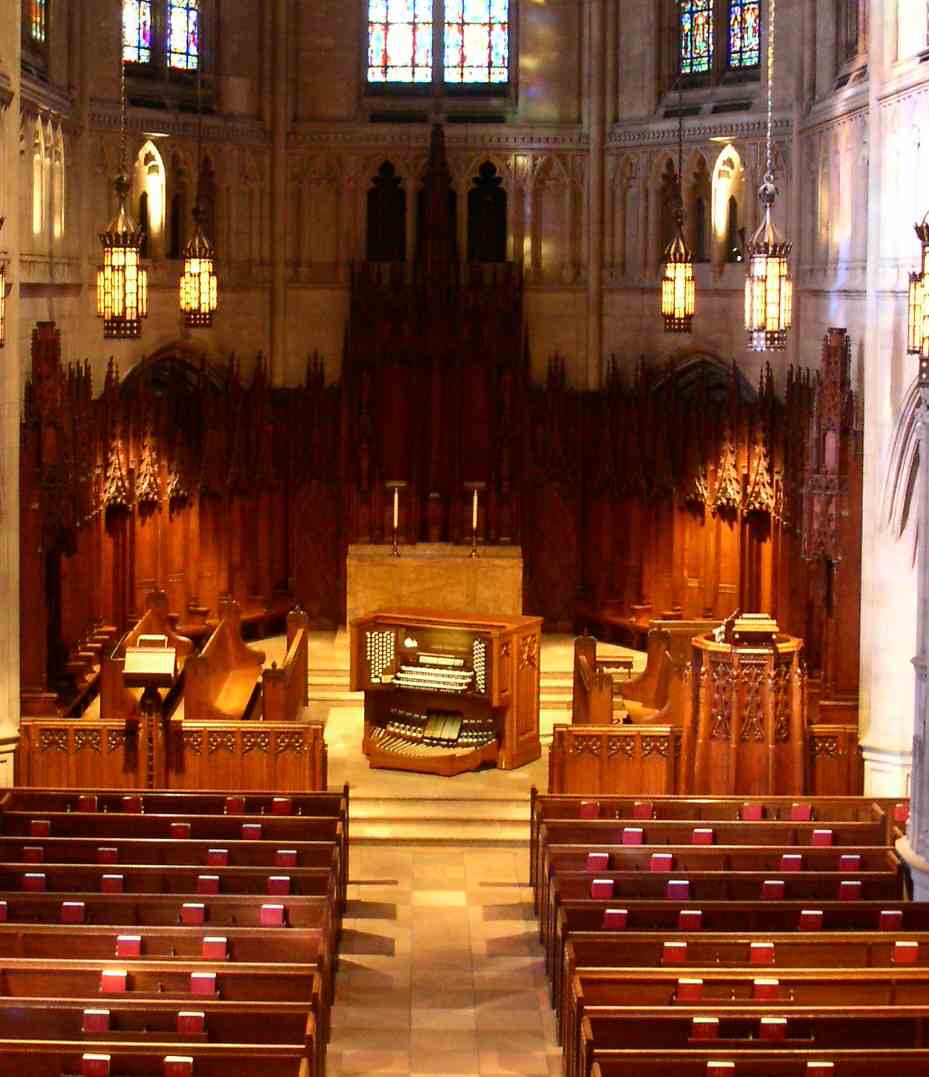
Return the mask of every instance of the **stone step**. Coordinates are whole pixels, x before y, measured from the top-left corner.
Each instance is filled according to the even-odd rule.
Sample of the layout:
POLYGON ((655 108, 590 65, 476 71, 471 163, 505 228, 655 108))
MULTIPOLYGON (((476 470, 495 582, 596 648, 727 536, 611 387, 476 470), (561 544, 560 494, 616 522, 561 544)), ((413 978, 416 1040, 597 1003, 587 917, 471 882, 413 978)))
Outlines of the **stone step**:
POLYGON ((366 797, 350 795, 350 826, 357 820, 390 819, 394 820, 473 821, 498 821, 517 822, 528 825, 528 799, 408 798, 366 797))
POLYGON ((466 845, 504 847, 508 846, 525 847, 529 839, 528 819, 521 822, 506 820, 469 819, 388 818, 382 817, 350 821, 350 842, 352 846, 381 844, 400 845, 406 844, 459 846, 466 845))

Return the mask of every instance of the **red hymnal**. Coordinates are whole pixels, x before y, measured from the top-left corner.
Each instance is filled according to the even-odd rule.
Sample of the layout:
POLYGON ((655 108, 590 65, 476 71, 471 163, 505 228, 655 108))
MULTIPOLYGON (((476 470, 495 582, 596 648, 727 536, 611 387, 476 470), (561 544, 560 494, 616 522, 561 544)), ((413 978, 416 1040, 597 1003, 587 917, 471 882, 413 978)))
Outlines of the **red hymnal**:
POLYGON ((8 916, 8 909, 7 902, 4 900, 0 902, 0 923, 4 923, 7 922, 8 916))
POLYGON ((639 820, 646 820, 653 818, 653 803, 650 801, 635 801, 633 807, 632 818, 639 820))
POLYGON ((853 853, 851 854, 841 854, 838 863, 838 870, 845 871, 855 872, 861 870, 861 854, 853 853))
POLYGON ((193 1071, 193 1058, 189 1056, 165 1056, 163 1072, 164 1077, 192 1077, 193 1071))
POLYGON ((687 958, 687 942, 666 941, 663 943, 662 956, 662 960, 664 964, 677 964, 684 963, 687 958))
POLYGON ((783 880, 765 880, 762 885, 761 896, 762 900, 783 900, 785 891, 785 885, 783 880))
POLYGON ((760 803, 743 803, 741 816, 743 821, 761 821, 764 817, 764 805, 760 803))
POLYGON ((113 864, 118 862, 118 848, 101 846, 96 849, 96 859, 98 864, 103 865, 113 864))
POLYGON ((121 935, 117 937, 116 954, 117 958, 137 958, 141 956, 141 949, 142 939, 141 935, 121 935))
POLYGON ((838 895, 839 900, 860 900, 862 891, 862 884, 860 880, 843 880, 839 882, 838 895))
POLYGON ((760 978, 753 981, 753 998, 761 1000, 773 1000, 777 999, 779 992, 779 979, 760 978))
POLYGON ((714 830, 711 828, 693 828, 691 835, 691 845, 712 845, 714 842, 714 830))
POLYGON ((707 1077, 729 1077, 735 1071, 735 1063, 730 1061, 711 1060, 707 1062, 706 1071, 707 1077))
POLYGON ((180 1011, 177 1016, 176 1028, 178 1035, 187 1036, 198 1036, 203 1034, 205 1030, 205 1013, 202 1011, 180 1011))
POLYGON ((614 881, 608 878, 600 878, 591 880, 590 893, 591 898, 596 899, 607 899, 613 897, 614 881))
POLYGON ((261 840, 262 836, 262 825, 259 823, 244 823, 241 827, 241 836, 242 840, 261 840))
POLYGON ((229 855, 227 849, 219 848, 208 849, 207 856, 207 862, 208 866, 227 866, 229 862, 229 855))
POLYGON ((287 816, 292 814, 292 799, 288 797, 274 797, 272 801, 272 815, 279 816, 287 816))
POLYGON ((212 972, 192 972, 190 975, 190 989, 193 994, 203 995, 210 994, 215 994, 216 988, 216 974, 212 972))
POLYGON ((681 909, 678 915, 678 929, 684 931, 697 931, 702 929, 702 910, 698 909, 681 909))
POLYGON ((80 794, 78 797, 78 806, 77 810, 81 812, 96 812, 98 809, 98 799, 96 794, 80 794))
POLYGON ((83 1011, 82 1022, 82 1032, 86 1034, 94 1034, 98 1035, 110 1031, 110 1011, 106 1009, 88 1008, 83 1011))
POLYGON ((760 1040, 782 1040, 786 1038, 786 1030, 787 1022, 786 1018, 780 1017, 763 1017, 760 1022, 760 1040))
POLYGON ((110 1055, 106 1054, 83 1054, 82 1058, 81 1071, 82 1077, 107 1077, 110 1073, 110 1055))
POLYGON ((219 893, 219 876, 211 874, 200 874, 197 880, 196 893, 202 895, 215 895, 219 893))
POLYGON ((774 944, 769 942, 752 942, 750 948, 751 963, 754 965, 769 965, 774 963, 774 944))
POLYGON ((204 923, 206 908, 203 903, 184 903, 181 907, 181 923, 187 925, 195 925, 204 923))
POLYGON ((715 1017, 694 1017, 692 1020, 692 1038, 696 1040, 706 1040, 718 1038, 719 1019, 715 1017))
POLYGON ((75 924, 84 923, 85 919, 85 903, 82 901, 62 901, 60 909, 60 919, 61 923, 70 923, 75 924))
POLYGON ((221 961, 226 960, 228 955, 227 946, 227 938, 223 936, 206 936, 202 942, 202 959, 210 961, 221 961))
POLYGON ((690 894, 690 884, 688 880, 668 880, 666 888, 666 898, 674 900, 689 900, 690 894))
POLYGON ((609 870, 609 854, 605 852, 592 852, 587 854, 586 863, 586 871, 594 873, 609 870))
POLYGON ((587 820, 599 818, 599 802, 595 801, 581 801, 579 808, 579 818, 587 820))
POLYGON ((296 867, 298 864, 298 855, 296 850, 292 849, 279 849, 275 851, 274 864, 277 867, 296 867))
POLYGON ((40 846, 25 846, 23 852, 23 861, 27 863, 42 863, 44 859, 44 849, 40 846))
POLYGON ((811 846, 830 847, 833 845, 833 831, 830 829, 815 829, 812 834, 811 841, 811 846))
POLYGON ((609 908, 604 911, 602 925, 605 930, 625 929, 627 925, 628 913, 626 909, 613 908, 609 908))
POLYGON ((698 978, 682 978, 677 980, 677 1000, 683 1002, 695 1002, 700 1001, 702 994, 703 980, 698 978))
POLYGON ((142 798, 138 795, 124 795, 122 798, 122 811, 126 813, 142 813, 142 798))
POLYGON ((189 822, 172 822, 170 825, 170 835, 172 839, 185 840, 190 839, 191 833, 191 827, 189 822))
POLYGON ((622 834, 622 845, 643 845, 644 835, 643 829, 638 827, 632 828, 628 827, 623 829, 622 834))
POLYGON ((896 940, 894 946, 893 959, 895 964, 916 964, 918 959, 919 949, 919 943, 915 941, 896 940))
POLYGON ((114 970, 105 970, 101 971, 100 988, 101 992, 106 992, 110 993, 127 991, 127 981, 128 975, 126 970, 114 970))
POLYGON ((909 815, 909 803, 901 802, 894 806, 893 814, 894 822, 900 824, 904 824, 908 821, 909 815))
POLYGON ((799 930, 806 930, 817 931, 822 929, 823 921, 823 914, 822 910, 801 910, 799 921, 799 930))
POLYGON ((125 888, 125 882, 123 874, 103 874, 101 878, 101 892, 106 893, 123 893, 125 888))
POLYGON ((290 876, 282 875, 273 875, 268 878, 267 885, 267 893, 272 896, 282 896, 289 895, 291 891, 291 880, 290 876))
POLYGON ((45 873, 25 873, 23 877, 23 890, 29 892, 44 892, 46 889, 46 877, 45 873))
POLYGON ((244 814, 245 810, 245 796, 227 796, 225 804, 225 814, 244 814))
POLYGON ((42 819, 31 819, 29 831, 31 837, 48 837, 50 833, 50 821, 42 819))
POLYGON ((879 930, 898 930, 902 928, 903 922, 903 911, 899 910, 882 910, 879 917, 879 930))
POLYGON ((790 815, 790 821, 804 822, 812 820, 812 805, 805 803, 795 803, 791 806, 790 815))
POLYGON ((672 854, 666 853, 653 853, 650 858, 649 866, 651 872, 670 872, 673 868, 673 858, 672 854))
POLYGON ((282 904, 270 903, 261 905, 260 914, 260 925, 264 927, 280 927, 285 925, 285 906, 282 904))
POLYGON ((781 855, 780 866, 781 872, 798 872, 803 870, 803 858, 801 854, 787 853, 781 855))

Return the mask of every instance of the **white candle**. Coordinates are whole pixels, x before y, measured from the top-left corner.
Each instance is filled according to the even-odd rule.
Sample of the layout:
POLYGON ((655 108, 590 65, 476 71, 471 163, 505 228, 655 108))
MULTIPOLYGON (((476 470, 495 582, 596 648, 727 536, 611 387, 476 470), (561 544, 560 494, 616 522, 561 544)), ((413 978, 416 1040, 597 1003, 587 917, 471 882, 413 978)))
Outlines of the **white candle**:
POLYGON ((399 508, 399 491, 397 487, 394 488, 393 511, 393 528, 396 532, 398 528, 399 508))
POLYGON ((473 489, 472 508, 472 531, 476 532, 478 523, 478 493, 477 489, 473 489))

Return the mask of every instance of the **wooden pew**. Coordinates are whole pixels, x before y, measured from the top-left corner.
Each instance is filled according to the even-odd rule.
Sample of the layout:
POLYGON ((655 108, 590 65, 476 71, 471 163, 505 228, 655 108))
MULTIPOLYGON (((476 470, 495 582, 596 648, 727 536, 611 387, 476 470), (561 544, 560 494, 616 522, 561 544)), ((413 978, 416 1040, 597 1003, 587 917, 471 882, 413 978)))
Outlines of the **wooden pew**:
POLYGON ((286 629, 287 653, 283 664, 280 668, 274 663, 262 672, 262 704, 263 716, 266 721, 295 721, 308 704, 308 616, 302 609, 296 609, 287 614, 286 629))
POLYGON ((632 1072, 637 1077, 708 1077, 707 1063, 714 1060, 731 1061, 736 1060, 734 1070, 727 1071, 729 1077, 810 1077, 815 1073, 819 1077, 873 1077, 877 1074, 891 1073, 896 1077, 924 1077, 929 1065, 929 1050, 870 1049, 846 1051, 833 1050, 817 1051, 802 1049, 786 1051, 757 1051, 746 1057, 740 1057, 720 1047, 714 1050, 686 1051, 596 1051, 590 1077, 628 1077, 632 1072), (809 1063, 834 1063, 834 1069, 810 1070, 809 1063))
POLYGON ((591 796, 614 793, 618 789, 642 795, 672 794, 677 786, 677 769, 682 731, 676 727, 652 724, 632 725, 570 725, 554 724, 552 744, 549 753, 549 791, 556 794, 584 792, 591 796))
POLYGON ((168 609, 168 597, 164 591, 157 590, 149 593, 145 599, 145 613, 133 628, 123 636, 111 653, 103 659, 101 667, 100 696, 100 716, 104 721, 115 720, 138 720, 140 714, 139 705, 142 690, 129 688, 125 685, 123 670, 127 648, 137 646, 141 635, 162 635, 168 638, 168 646, 175 649, 177 657, 178 677, 183 673, 184 666, 194 650, 193 642, 188 638, 176 633, 170 619, 168 609))
POLYGON ((82 1073, 82 1057, 87 1054, 105 1054, 110 1058, 113 1077, 163 1077, 165 1057, 193 1057, 192 1077, 252 1077, 260 1073, 262 1077, 317 1077, 312 1059, 297 1045, 259 1044, 255 1045, 163 1042, 116 1042, 104 1041, 77 1046, 72 1043, 56 1041, 44 1042, 12 1041, 1 1046, 12 1072, 19 1072, 34 1077, 63 1077, 82 1073))
POLYGON ((584 635, 576 638, 574 644, 572 708, 572 725, 608 726, 613 723, 613 677, 597 664, 597 640, 591 636, 584 635))
POLYGON ((221 601, 219 609, 220 621, 199 655, 190 656, 185 667, 184 704, 184 721, 239 719, 249 717, 249 711, 257 697, 257 689, 265 654, 244 644, 241 635, 241 613, 238 603, 230 599, 221 601))
POLYGON ((81 812, 107 814, 169 814, 277 816, 348 816, 349 790, 346 784, 340 791, 294 792, 281 797, 272 792, 235 794, 199 791, 134 789, 16 788, 3 791, 0 797, 0 811, 38 811, 81 812))
POLYGON ((560 975, 555 979, 556 1027, 566 1045, 589 1006, 627 1005, 629 1001, 621 981, 617 982, 617 970, 674 964, 682 977, 689 977, 689 965, 754 968, 758 976, 778 977, 785 968, 894 968, 898 942, 905 942, 907 950, 915 950, 914 966, 929 966, 929 934, 923 933, 764 933, 744 934, 669 932, 618 932, 608 936, 600 932, 572 936, 566 941, 560 975), (753 945, 766 960, 759 961, 753 945), (680 944, 687 946, 682 959, 680 944))
POLYGON ((635 723, 646 722, 680 726, 683 720, 683 670, 691 662, 690 641, 693 636, 711 631, 719 625, 719 620, 668 620, 652 620, 646 644, 646 666, 642 673, 617 685, 617 702, 627 711, 630 721, 635 723))

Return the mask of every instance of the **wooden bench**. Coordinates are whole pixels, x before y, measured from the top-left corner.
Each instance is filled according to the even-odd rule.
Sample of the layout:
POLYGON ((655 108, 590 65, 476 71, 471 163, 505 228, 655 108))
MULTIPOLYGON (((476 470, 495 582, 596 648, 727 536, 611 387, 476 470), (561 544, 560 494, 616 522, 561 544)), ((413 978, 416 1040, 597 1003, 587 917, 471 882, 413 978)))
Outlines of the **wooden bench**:
POLYGON ((287 614, 286 629, 287 653, 281 668, 274 663, 262 672, 262 710, 265 721, 295 721, 308 704, 308 616, 302 609, 296 609, 287 614))
POLYGON ((250 710, 258 696, 257 691, 265 654, 245 644, 241 636, 241 614, 239 604, 229 598, 221 602, 219 607, 220 621, 199 655, 190 656, 185 667, 184 704, 184 721, 242 719, 250 716, 250 710))
MULTIPOLYGON (((575 639, 573 664, 572 725, 609 726, 613 721, 613 676, 597 659, 597 640, 591 636, 584 635, 575 639)), ((627 661, 631 670, 631 658, 627 661)))
POLYGON ((123 636, 111 653, 102 659, 100 685, 100 717, 104 720, 137 720, 140 714, 139 703, 142 693, 140 689, 126 687, 124 676, 126 648, 138 646, 139 636, 148 635, 166 636, 169 647, 174 648, 177 656, 177 677, 181 677, 186 662, 194 650, 193 641, 175 632, 168 610, 168 597, 164 591, 157 590, 149 593, 145 599, 145 613, 133 628, 123 636))
POLYGON ((757 1051, 748 1056, 738 1056, 721 1047, 714 1050, 686 1051, 596 1051, 590 1077, 647 1077, 772 1077, 873 1077, 877 1074, 891 1073, 896 1077, 924 1077, 929 1065, 929 1050, 870 1049, 845 1051, 836 1050, 816 1051, 801 1049, 786 1051, 757 1051), (714 1061, 734 1061, 734 1069, 712 1071, 707 1064, 714 1061), (810 1064, 827 1064, 827 1068, 809 1069, 810 1064))

